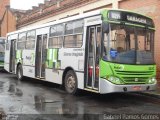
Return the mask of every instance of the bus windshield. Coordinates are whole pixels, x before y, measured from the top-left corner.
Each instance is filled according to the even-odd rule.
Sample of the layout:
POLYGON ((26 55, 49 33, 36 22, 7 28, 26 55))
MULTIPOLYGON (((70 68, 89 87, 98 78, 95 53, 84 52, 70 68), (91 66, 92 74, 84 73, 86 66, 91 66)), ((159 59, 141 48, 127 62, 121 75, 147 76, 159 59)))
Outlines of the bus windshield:
POLYGON ((153 54, 154 50, 153 46, 154 38, 154 31, 145 28, 128 26, 124 25, 110 24, 109 27, 109 32, 107 33, 104 32, 103 35, 103 42, 104 46, 103 51, 103 59, 106 61, 115 62, 113 63, 132 64, 154 64, 154 58, 153 54))

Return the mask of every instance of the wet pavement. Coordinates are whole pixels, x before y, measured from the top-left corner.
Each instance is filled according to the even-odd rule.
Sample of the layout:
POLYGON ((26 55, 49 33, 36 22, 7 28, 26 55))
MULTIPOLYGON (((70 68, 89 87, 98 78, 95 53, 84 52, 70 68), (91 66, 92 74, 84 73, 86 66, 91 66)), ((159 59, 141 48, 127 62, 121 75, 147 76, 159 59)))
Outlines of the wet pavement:
MULTIPOLYGON (((118 93, 102 95, 85 92, 81 92, 81 94, 77 96, 70 95, 65 92, 61 86, 51 83, 36 80, 28 78, 22 81, 18 81, 15 75, 10 74, 6 73, 0 73, 0 117, 5 116, 12 117, 16 118, 30 120, 28 119, 42 120, 46 120, 55 119, 59 120, 59 116, 62 119, 84 119, 88 120, 93 119, 93 120, 109 118, 105 115, 115 114, 113 115, 124 115, 124 116, 114 116, 115 119, 121 117, 125 117, 126 114, 151 114, 158 115, 160 112, 160 99, 148 96, 142 94, 132 93, 118 93), (102 115, 97 117, 97 114, 102 115)), ((156 116, 156 117, 157 119, 160 117, 156 116)))

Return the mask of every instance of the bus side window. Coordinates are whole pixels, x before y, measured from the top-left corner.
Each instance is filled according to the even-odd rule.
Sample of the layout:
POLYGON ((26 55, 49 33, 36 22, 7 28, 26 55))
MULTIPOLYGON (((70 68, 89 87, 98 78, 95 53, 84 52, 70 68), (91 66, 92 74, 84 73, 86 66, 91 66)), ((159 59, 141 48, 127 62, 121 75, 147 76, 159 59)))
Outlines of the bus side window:
POLYGON ((101 27, 98 27, 96 33, 97 31, 96 40, 97 40, 96 45, 96 63, 99 64, 99 62, 101 55, 101 27))
POLYGON ((83 34, 83 20, 80 19, 80 20, 75 21, 67 22, 65 26, 65 32, 64 43, 64 47, 67 48, 80 48, 82 46, 83 34))
POLYGON ((26 46, 25 45, 26 49, 34 49, 35 45, 36 32, 37 31, 33 30, 31 31, 30 31, 27 33, 26 46))
POLYGON ((104 43, 103 48, 103 56, 106 56, 107 54, 107 50, 108 46, 107 48, 108 44, 108 34, 106 33, 104 33, 104 41, 103 45, 104 43))
POLYGON ((63 39, 64 29, 64 25, 63 24, 59 24, 57 25, 51 26, 50 31, 49 44, 48 43, 49 48, 61 48, 62 47, 63 39))
POLYGON ((24 33, 20 33, 18 38, 17 45, 17 49, 21 50, 20 49, 22 50, 25 49, 26 37, 26 32, 22 32, 24 33))

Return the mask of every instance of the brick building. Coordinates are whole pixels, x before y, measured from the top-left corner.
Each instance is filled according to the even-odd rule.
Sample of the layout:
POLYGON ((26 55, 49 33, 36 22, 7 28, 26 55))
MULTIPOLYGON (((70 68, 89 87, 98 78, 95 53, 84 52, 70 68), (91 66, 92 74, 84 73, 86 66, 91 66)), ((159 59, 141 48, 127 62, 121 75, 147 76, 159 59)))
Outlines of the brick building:
POLYGON ((25 11, 13 9, 10 8, 10 0, 0 0, 0 37, 5 37, 6 35, 6 33, 11 32, 16 30, 16 25, 17 17, 21 16, 25 11))
POLYGON ((5 33, 3 32, 8 32, 7 28, 8 30, 8 14, 7 16, 8 12, 6 6, 7 6, 11 3, 10 2, 9 0, 0 0, 0 36, 1 36, 5 37, 5 33))

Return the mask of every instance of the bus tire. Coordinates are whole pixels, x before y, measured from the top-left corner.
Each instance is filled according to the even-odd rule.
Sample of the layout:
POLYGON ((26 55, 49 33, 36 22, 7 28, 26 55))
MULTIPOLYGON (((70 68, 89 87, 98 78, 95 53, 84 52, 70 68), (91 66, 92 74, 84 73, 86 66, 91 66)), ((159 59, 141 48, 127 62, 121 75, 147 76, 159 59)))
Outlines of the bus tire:
POLYGON ((17 77, 19 81, 20 79, 20 82, 23 78, 23 71, 21 63, 19 66, 18 64, 17 71, 17 77))
POLYGON ((74 95, 78 93, 78 86, 77 88, 78 84, 77 79, 75 72, 72 70, 70 70, 66 73, 65 78, 65 83, 64 81, 65 85, 65 89, 69 94, 73 94, 74 95))

